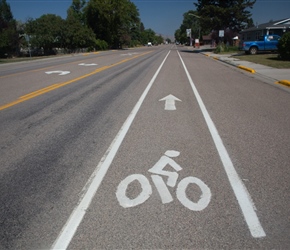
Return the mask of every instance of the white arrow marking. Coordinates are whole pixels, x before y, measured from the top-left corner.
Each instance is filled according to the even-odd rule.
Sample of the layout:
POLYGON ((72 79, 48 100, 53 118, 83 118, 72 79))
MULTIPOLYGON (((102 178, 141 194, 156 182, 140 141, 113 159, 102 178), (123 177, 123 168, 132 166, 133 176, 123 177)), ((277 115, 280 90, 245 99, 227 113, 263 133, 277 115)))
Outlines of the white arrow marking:
POLYGON ((44 72, 47 74, 54 74, 65 75, 70 73, 70 71, 50 71, 48 72, 44 72))
POLYGON ((88 64, 82 63, 78 65, 83 66, 93 66, 98 65, 94 63, 88 64))
POLYGON ((165 101, 165 110, 176 110, 175 101, 181 101, 181 100, 170 94, 170 95, 167 96, 159 100, 160 101, 165 101))
POLYGON ((139 53, 135 52, 132 52, 134 53, 121 54, 121 56, 128 56, 126 55, 131 56, 139 53))

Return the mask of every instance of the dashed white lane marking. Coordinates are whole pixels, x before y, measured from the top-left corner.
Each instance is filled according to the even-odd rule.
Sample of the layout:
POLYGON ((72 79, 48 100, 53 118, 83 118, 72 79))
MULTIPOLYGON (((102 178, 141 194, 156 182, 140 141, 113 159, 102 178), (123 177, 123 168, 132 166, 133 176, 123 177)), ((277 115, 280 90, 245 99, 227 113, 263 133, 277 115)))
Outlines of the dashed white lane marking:
POLYGON ((246 222, 253 237, 258 238, 265 237, 266 235, 262 227, 255 211, 255 207, 249 194, 247 190, 235 169, 227 151, 219 134, 207 110, 187 69, 179 52, 177 51, 191 86, 199 105, 212 137, 228 178, 237 199, 244 216, 246 222))
POLYGON ((133 109, 121 128, 99 163, 96 167, 82 191, 82 195, 77 205, 74 209, 72 213, 55 241, 52 246, 52 249, 66 249, 70 243, 73 237, 85 214, 87 209, 90 205, 92 200, 98 189, 110 166, 129 129, 141 106, 150 89, 155 81, 158 75, 166 60, 170 53, 169 51, 144 91, 133 109))

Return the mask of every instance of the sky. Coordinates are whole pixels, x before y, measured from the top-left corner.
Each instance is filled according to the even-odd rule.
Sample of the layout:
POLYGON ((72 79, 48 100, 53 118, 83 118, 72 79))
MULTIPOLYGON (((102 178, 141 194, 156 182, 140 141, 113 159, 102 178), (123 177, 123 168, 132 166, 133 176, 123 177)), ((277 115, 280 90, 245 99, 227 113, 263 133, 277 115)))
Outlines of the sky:
MULTIPOLYGON (((130 0, 135 4, 139 11, 140 17, 146 29, 150 28, 160 35, 173 39, 175 31, 179 28, 183 20, 183 14, 190 10, 195 10, 195 7, 193 3, 198 1, 192 0, 130 0)), ((10 5, 13 16, 16 20, 20 20, 24 22, 29 18, 38 18, 44 14, 55 14, 61 16, 64 20, 67 14, 67 10, 71 4, 73 0, 5 0, 10 5)), ((260 24, 269 22, 271 20, 280 20, 286 18, 290 18, 290 0, 256 0, 256 3, 251 11, 253 20, 255 24, 260 24)))

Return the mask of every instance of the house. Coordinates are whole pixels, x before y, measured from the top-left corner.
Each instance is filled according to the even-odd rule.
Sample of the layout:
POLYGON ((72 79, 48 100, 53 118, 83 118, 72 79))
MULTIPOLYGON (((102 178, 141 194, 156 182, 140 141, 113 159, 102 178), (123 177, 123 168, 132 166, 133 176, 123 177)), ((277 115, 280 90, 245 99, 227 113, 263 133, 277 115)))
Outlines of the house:
POLYGON ((276 35, 282 36, 285 32, 290 31, 290 18, 286 18, 281 20, 268 22, 268 23, 261 24, 251 28, 244 30, 240 32, 241 38, 244 41, 257 40, 262 36, 275 34, 276 35))
POLYGON ((211 34, 207 35, 203 35, 202 38, 202 44, 204 45, 208 45, 212 44, 212 38, 211 34))

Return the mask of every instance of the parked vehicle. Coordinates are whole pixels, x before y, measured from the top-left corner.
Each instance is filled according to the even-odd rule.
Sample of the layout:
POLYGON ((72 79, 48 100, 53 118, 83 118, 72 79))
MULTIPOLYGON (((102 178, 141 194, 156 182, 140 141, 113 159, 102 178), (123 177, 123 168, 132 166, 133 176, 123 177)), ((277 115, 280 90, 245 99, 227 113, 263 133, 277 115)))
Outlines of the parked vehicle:
POLYGON ((258 53, 258 51, 277 51, 278 49, 277 47, 280 36, 276 35, 267 35, 259 38, 259 40, 255 41, 242 41, 240 44, 239 49, 245 51, 246 54, 251 54, 253 55, 258 53))

